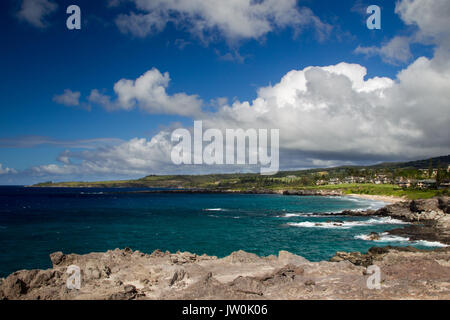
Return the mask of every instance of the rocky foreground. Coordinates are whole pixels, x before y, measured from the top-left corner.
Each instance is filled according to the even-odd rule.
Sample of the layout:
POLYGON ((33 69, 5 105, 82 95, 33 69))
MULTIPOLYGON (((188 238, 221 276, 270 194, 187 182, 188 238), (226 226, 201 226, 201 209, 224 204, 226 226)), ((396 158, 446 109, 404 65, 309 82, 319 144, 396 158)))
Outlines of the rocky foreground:
POLYGON ((112 300, 135 299, 394 299, 450 299, 450 250, 446 248, 427 252, 415 249, 373 248, 368 254, 350 253, 339 253, 329 262, 310 262, 303 258, 284 251, 277 256, 259 257, 253 254, 239 251, 221 259, 205 255, 199 256, 187 252, 172 254, 168 252, 155 251, 150 255, 128 249, 82 255, 55 253, 51 255, 54 268, 47 270, 19 271, 2 280, 0 286, 0 297, 4 299, 108 299, 112 300), (69 275, 65 273, 69 265, 78 265, 81 270, 81 288, 70 290, 65 286, 69 275), (369 289, 366 282, 370 276, 366 266, 376 264, 381 270, 381 289, 369 289))
MULTIPOLYGON (((127 249, 80 255, 57 252, 49 255, 54 268, 47 270, 24 270, 13 273, 5 279, 0 279, 0 299, 108 299, 113 300, 136 299, 364 299, 450 299, 450 247, 432 250, 419 250, 414 248, 374 247, 367 254, 339 252, 329 261, 312 262, 283 250, 276 256, 260 257, 254 254, 238 251, 225 258, 187 253, 173 253, 157 251, 147 254, 127 249), (81 269, 81 289, 67 289, 68 267, 74 265, 81 269), (368 281, 372 276, 371 265, 379 267, 381 279, 379 288, 369 288, 368 281)), ((416 239, 439 241, 450 244, 450 218, 448 198, 410 201, 389 205, 380 210, 359 212, 347 211, 340 214, 390 216, 414 223, 406 227, 390 232, 416 239)))

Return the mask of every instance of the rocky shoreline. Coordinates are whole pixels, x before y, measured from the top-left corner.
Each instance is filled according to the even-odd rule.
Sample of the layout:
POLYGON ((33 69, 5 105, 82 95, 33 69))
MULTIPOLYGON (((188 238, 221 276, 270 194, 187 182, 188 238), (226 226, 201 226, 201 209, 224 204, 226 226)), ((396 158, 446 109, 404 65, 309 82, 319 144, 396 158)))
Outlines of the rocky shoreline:
POLYGON ((254 254, 238 251, 222 259, 204 255, 200 256, 186 252, 173 253, 156 251, 151 254, 146 254, 129 249, 108 251, 104 253, 92 253, 84 255, 54 253, 50 256, 54 267, 48 270, 27 270, 19 271, 0 281, 0 299, 49 300, 98 300, 163 299, 177 300, 206 299, 244 300, 258 299, 397 299, 450 299, 450 248, 424 251, 412 248, 371 248, 367 254, 338 252, 330 261, 312 262, 283 250, 276 256, 260 257, 254 254), (67 288, 66 283, 69 276, 66 271, 70 265, 77 265, 81 270, 81 286, 79 290, 67 288), (380 267, 380 289, 370 288, 367 284, 371 273, 368 268, 371 264, 380 267))
MULTIPOLYGON (((157 251, 147 254, 127 248, 123 250, 117 249, 101 253, 92 253, 84 255, 56 253, 50 255, 53 267, 47 270, 26 270, 18 271, 0 280, 0 299, 58 300, 63 299, 106 299, 114 300, 135 299, 335 299, 450 299, 450 247, 431 250, 421 250, 410 247, 373 247, 365 254, 357 252, 339 252, 329 261, 311 262, 301 257, 282 250, 277 256, 260 257, 254 254, 238 251, 225 258, 181 252, 174 253, 157 251), (81 288, 72 290, 67 288, 68 267, 74 265, 81 269, 81 288), (368 268, 371 264, 380 267, 381 282, 379 289, 370 289, 366 283, 371 274, 368 268)), ((390 204, 378 210, 354 211, 343 211, 339 215, 391 217, 412 223, 403 228, 392 230, 388 234, 404 236, 414 240, 429 240, 450 244, 450 216, 449 197, 407 201, 390 204)))
POLYGON ((381 209, 375 210, 356 211, 346 210, 338 215, 365 216, 392 217, 410 223, 404 227, 387 231, 388 234, 405 237, 414 241, 423 240, 427 241, 440 242, 450 246, 450 212, 449 197, 441 197, 437 198, 416 200, 399 202, 387 205, 381 209))

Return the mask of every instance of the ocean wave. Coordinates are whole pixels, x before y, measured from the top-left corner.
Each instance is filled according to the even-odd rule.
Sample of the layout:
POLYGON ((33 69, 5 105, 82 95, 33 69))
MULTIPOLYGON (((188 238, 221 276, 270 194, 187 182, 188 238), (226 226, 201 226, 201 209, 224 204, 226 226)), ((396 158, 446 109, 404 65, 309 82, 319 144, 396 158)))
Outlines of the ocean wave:
POLYGON ((381 218, 374 218, 366 220, 356 221, 338 221, 316 222, 307 221, 298 223, 292 222, 288 223, 288 225, 296 227, 313 228, 325 228, 332 229, 336 228, 345 229, 349 229, 355 227, 361 227, 373 225, 386 224, 409 224, 400 220, 389 217, 383 217, 381 218))
POLYGON ((307 217, 315 214, 313 213, 287 213, 280 216, 276 216, 282 218, 301 217, 307 217))
POLYGON ((398 236, 387 234, 389 233, 380 233, 379 236, 380 238, 376 240, 371 240, 371 235, 367 234, 363 234, 357 235, 353 238, 367 241, 382 242, 406 242, 410 240, 409 238, 405 237, 398 236))
POLYGON ((371 235, 365 234, 356 235, 354 238, 356 239, 368 241, 379 242, 402 242, 406 243, 410 245, 418 245, 430 247, 447 247, 449 246, 445 244, 440 242, 434 241, 421 240, 411 241, 410 238, 393 235, 390 234, 386 232, 379 234, 379 239, 375 240, 371 240, 371 235))
POLYGON ((435 241, 417 240, 418 241, 413 241, 419 245, 433 247, 449 247, 449 245, 439 242, 435 241))
POLYGON ((227 211, 225 209, 219 208, 206 208, 208 209, 204 209, 204 211, 227 211))
POLYGON ((345 197, 343 197, 347 200, 358 203, 365 206, 363 207, 365 208, 354 209, 354 211, 362 211, 370 209, 373 210, 377 210, 387 205, 388 203, 383 201, 360 198, 353 197, 349 196, 345 197))

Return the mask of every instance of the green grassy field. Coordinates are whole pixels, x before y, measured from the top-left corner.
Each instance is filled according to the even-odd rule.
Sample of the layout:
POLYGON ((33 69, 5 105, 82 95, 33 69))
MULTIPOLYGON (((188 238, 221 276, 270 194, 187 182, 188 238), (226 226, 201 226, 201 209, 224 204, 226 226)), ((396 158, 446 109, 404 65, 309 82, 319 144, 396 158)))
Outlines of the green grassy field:
POLYGON ((346 184, 314 186, 304 186, 296 182, 285 182, 277 180, 263 180, 250 175, 243 176, 237 175, 216 175, 194 176, 151 176, 136 180, 111 181, 95 182, 68 182, 52 184, 53 183, 45 183, 36 185, 36 187, 96 187, 100 188, 107 187, 137 187, 160 188, 198 188, 214 190, 224 190, 243 191, 263 189, 276 191, 281 190, 339 190, 346 194, 360 194, 405 197, 409 199, 423 199, 430 198, 441 195, 448 195, 448 190, 432 190, 410 189, 403 189, 395 185, 389 184, 346 184))
MULTIPOLYGON (((33 187, 95 187, 99 188, 112 187, 174 188, 244 191, 255 190, 306 190, 310 189, 339 190, 346 194, 360 194, 405 197, 410 199, 429 198, 440 195, 448 195, 448 189, 440 190, 402 189, 396 185, 388 184, 374 184, 370 183, 354 184, 324 185, 317 186, 316 182, 325 177, 343 179, 350 176, 355 176, 373 177, 378 174, 393 178, 398 176, 414 179, 424 179, 428 175, 420 170, 426 168, 431 163, 440 163, 439 168, 446 168, 450 162, 450 155, 436 158, 403 163, 387 163, 370 166, 347 166, 331 168, 321 168, 292 171, 281 171, 272 176, 264 176, 254 173, 193 175, 151 175, 140 179, 132 180, 105 181, 93 182, 62 182, 56 183, 48 182, 35 185, 33 187)), ((448 178, 449 174, 445 169, 443 172, 444 178, 448 178)))
POLYGON ((358 194, 377 195, 390 196, 401 197, 405 197, 412 200, 417 199, 425 199, 430 198, 448 193, 444 190, 432 190, 410 189, 403 189, 395 185, 389 184, 382 184, 378 185, 374 184, 342 184, 340 185, 331 185, 312 187, 311 188, 321 189, 328 190, 342 190, 346 194, 358 194))

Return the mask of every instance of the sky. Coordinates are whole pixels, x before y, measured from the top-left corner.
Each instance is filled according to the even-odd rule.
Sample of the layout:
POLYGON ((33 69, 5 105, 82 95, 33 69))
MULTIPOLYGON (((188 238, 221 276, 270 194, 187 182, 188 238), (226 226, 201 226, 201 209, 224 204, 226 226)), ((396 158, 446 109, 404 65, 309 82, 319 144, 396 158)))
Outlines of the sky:
POLYGON ((246 166, 174 165, 170 157, 172 147, 171 134, 176 127, 192 130, 194 120, 202 120, 205 128, 264 128, 280 130, 280 169, 298 169, 419 159, 450 154, 450 2, 446 0, 345 0, 341 1, 311 0, 100 0, 96 1, 6 0, 0 3, 0 185, 27 184, 45 181, 87 181, 136 178, 151 174, 200 174, 216 172, 243 172, 255 169, 246 166), (66 8, 77 4, 81 10, 81 30, 68 30, 66 8), (368 30, 366 21, 370 15, 365 11, 370 4, 381 7, 381 29, 368 30))

